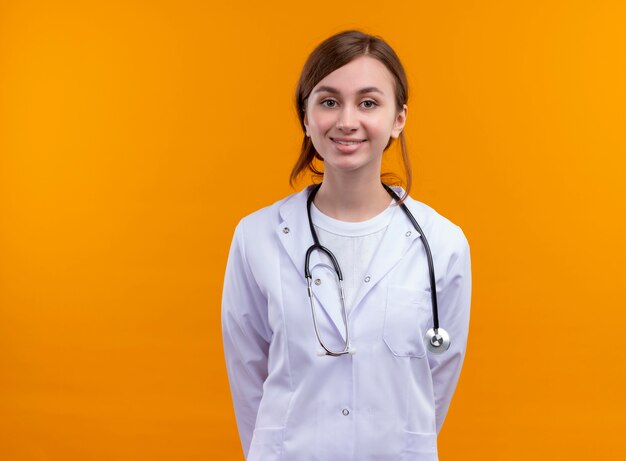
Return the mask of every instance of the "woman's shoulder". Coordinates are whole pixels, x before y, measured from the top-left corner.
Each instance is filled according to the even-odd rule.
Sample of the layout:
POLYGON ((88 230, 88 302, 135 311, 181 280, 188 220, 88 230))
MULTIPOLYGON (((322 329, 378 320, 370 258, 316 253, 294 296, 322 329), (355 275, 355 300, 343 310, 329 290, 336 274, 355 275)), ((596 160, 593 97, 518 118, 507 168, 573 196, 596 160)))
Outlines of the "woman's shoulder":
POLYGON ((417 221, 431 245, 436 244, 454 248, 458 251, 464 247, 468 246, 468 242, 465 234, 461 227, 450 218, 431 206, 419 200, 409 196, 405 203, 417 221))
POLYGON ((289 215, 300 205, 305 206, 309 185, 301 190, 293 193, 282 198, 243 217, 240 221, 237 227, 243 227, 254 230, 254 232, 260 232, 264 230, 272 230, 284 220, 284 217, 289 215))

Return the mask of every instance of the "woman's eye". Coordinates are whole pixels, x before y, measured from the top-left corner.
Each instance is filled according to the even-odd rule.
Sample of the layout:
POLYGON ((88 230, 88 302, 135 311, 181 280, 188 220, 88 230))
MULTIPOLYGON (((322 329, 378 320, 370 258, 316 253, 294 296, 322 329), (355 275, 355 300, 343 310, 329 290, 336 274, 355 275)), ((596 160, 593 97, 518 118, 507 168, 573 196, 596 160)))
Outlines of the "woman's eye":
POLYGON ((336 101, 332 100, 325 100, 321 102, 322 105, 326 107, 334 107, 334 104, 336 104, 336 101), (331 103, 331 105, 325 104, 327 103, 331 103))
POLYGON ((372 108, 378 105, 377 104, 375 101, 371 100, 366 100, 361 104, 364 104, 367 109, 372 108))

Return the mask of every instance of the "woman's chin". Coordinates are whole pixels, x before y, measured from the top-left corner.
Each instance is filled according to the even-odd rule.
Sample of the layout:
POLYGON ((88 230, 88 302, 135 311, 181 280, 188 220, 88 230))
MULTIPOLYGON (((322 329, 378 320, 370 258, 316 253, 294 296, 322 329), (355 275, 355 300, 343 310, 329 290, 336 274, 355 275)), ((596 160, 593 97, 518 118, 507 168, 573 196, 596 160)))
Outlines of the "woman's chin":
POLYGON ((381 167, 374 162, 366 162, 362 159, 352 158, 343 158, 332 162, 326 161, 324 163, 324 167, 325 171, 332 171, 333 173, 342 174, 355 173, 365 171, 369 165, 378 172, 381 167))

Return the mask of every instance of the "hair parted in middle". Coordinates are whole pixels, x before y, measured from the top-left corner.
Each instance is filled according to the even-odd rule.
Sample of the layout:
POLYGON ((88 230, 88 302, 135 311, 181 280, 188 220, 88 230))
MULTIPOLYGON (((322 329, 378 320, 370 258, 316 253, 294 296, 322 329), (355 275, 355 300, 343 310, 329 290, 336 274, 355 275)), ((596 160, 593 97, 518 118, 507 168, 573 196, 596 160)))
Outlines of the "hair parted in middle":
MULTIPOLYGON (((296 88, 295 101, 297 112, 303 132, 303 139, 300 154, 291 172, 290 181, 292 185, 305 170, 309 170, 317 177, 323 176, 323 172, 318 170, 314 164, 314 159, 323 160, 321 156, 316 152, 310 137, 306 136, 304 121, 308 98, 314 87, 326 76, 355 59, 364 55, 377 59, 390 71, 394 81, 395 103, 397 111, 401 111, 408 100, 408 81, 403 67, 396 53, 382 38, 356 30, 347 30, 334 35, 321 42, 311 53, 304 65, 296 88)), ((412 183, 412 174, 409 156, 403 130, 399 136, 400 145, 406 180, 405 192, 400 201, 405 200, 409 193, 412 183)), ((397 175, 390 173, 381 173, 381 181, 391 184, 399 181, 397 175)), ((385 151, 391 146, 393 139, 391 137, 384 150, 385 151)))

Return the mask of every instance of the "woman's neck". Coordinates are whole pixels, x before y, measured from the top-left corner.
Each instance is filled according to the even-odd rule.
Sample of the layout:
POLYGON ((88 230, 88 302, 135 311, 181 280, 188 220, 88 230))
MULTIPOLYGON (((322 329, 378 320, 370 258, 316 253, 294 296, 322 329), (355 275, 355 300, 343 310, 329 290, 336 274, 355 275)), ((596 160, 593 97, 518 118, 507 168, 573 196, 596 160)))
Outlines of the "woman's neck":
POLYGON ((314 199, 315 206, 323 213, 335 219, 348 222, 359 222, 367 220, 381 213, 389 206, 391 198, 381 183, 379 174, 369 177, 359 177, 355 175, 347 175, 340 177, 326 172, 320 188, 314 199))

